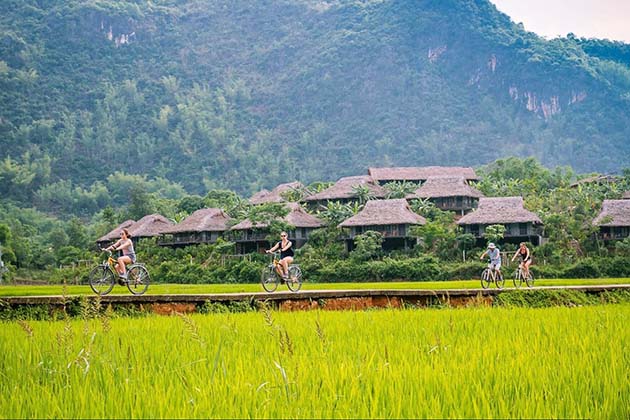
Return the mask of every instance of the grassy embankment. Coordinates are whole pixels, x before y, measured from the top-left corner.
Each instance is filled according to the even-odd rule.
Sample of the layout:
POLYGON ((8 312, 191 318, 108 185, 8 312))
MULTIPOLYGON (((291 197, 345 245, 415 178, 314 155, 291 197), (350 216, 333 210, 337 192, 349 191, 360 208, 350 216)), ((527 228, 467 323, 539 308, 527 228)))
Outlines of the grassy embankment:
MULTIPOLYGON (((431 289, 435 290, 448 289, 481 289, 479 280, 463 280, 461 281, 396 282, 344 283, 305 283, 302 290, 337 290, 360 289, 431 289)), ((146 294, 201 294, 224 293, 248 293, 264 291, 259 284, 151 284, 146 294)), ((60 295, 64 293, 64 285, 18 285, 1 285, 0 290, 0 296, 23 296, 60 295)), ((583 285, 630 284, 630 278, 602 278, 600 279, 548 279, 536 281, 536 286, 560 286, 583 285)), ((75 295, 94 294, 88 285, 66 285, 65 295, 75 295)), ((116 294, 128 294, 126 287, 116 286, 111 293, 116 294)), ((506 287, 513 287, 512 280, 507 278, 506 287)), ((278 290, 287 290, 286 287, 281 286, 278 290)))

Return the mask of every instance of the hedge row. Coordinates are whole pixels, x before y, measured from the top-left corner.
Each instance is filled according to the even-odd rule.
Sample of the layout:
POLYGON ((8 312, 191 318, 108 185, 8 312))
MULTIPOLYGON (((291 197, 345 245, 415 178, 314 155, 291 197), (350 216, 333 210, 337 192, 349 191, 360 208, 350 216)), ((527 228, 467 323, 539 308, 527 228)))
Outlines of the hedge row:
MULTIPOLYGON (((398 259, 390 258, 365 262, 348 259, 328 261, 322 260, 313 260, 297 261, 301 267, 306 281, 315 283, 336 282, 358 282, 406 280, 415 281, 454 280, 478 279, 485 266, 483 262, 450 263, 441 261, 431 255, 422 257, 398 259)), ((217 264, 204 265, 180 260, 166 260, 155 266, 149 266, 153 282, 158 283, 203 284, 254 283, 259 282, 261 270, 266 263, 260 261, 235 260, 223 265, 217 264)), ((543 265, 535 265, 531 268, 537 278, 587 278, 610 277, 630 277, 630 257, 605 257, 603 258, 585 258, 571 265, 565 266, 543 265)), ((51 282, 61 282, 70 278, 79 277, 83 283, 87 282, 88 269, 83 269, 78 273, 61 272, 57 270, 51 276, 51 282)), ((516 265, 504 268, 504 275, 509 277, 513 275, 516 265)))

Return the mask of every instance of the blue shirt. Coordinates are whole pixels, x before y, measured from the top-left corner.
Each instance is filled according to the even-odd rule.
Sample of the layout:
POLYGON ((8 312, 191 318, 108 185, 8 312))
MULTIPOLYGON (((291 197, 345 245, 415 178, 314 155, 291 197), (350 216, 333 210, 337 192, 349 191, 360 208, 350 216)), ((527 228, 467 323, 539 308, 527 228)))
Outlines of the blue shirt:
POLYGON ((494 249, 488 249, 487 254, 487 255, 490 259, 491 264, 492 263, 500 263, 501 261, 500 249, 496 248, 494 249))

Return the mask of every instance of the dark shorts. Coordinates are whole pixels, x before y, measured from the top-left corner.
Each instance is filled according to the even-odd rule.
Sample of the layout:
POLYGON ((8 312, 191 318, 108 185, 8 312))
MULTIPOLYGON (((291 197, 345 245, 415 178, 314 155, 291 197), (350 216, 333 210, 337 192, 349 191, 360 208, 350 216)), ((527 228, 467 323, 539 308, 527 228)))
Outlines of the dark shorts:
POLYGON ((129 254, 125 254, 122 256, 126 256, 130 258, 132 264, 136 262, 136 255, 135 253, 131 253, 129 254))

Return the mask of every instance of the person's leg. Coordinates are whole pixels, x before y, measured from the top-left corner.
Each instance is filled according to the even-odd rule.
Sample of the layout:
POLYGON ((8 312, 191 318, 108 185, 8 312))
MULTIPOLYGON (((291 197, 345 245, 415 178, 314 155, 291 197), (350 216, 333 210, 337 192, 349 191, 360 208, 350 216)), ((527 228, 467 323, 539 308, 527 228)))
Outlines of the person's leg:
POLYGON ((289 265, 288 261, 289 257, 285 257, 280 261, 282 268, 282 276, 285 277, 288 275, 288 265, 289 265))
POLYGON ((524 272, 525 276, 528 276, 529 272, 529 267, 531 264, 531 260, 527 260, 523 265, 524 269, 524 272))
POLYGON ((132 262, 130 257, 126 256, 122 256, 118 258, 117 268, 118 272, 119 275, 124 276, 126 275, 126 264, 131 264, 132 262))

